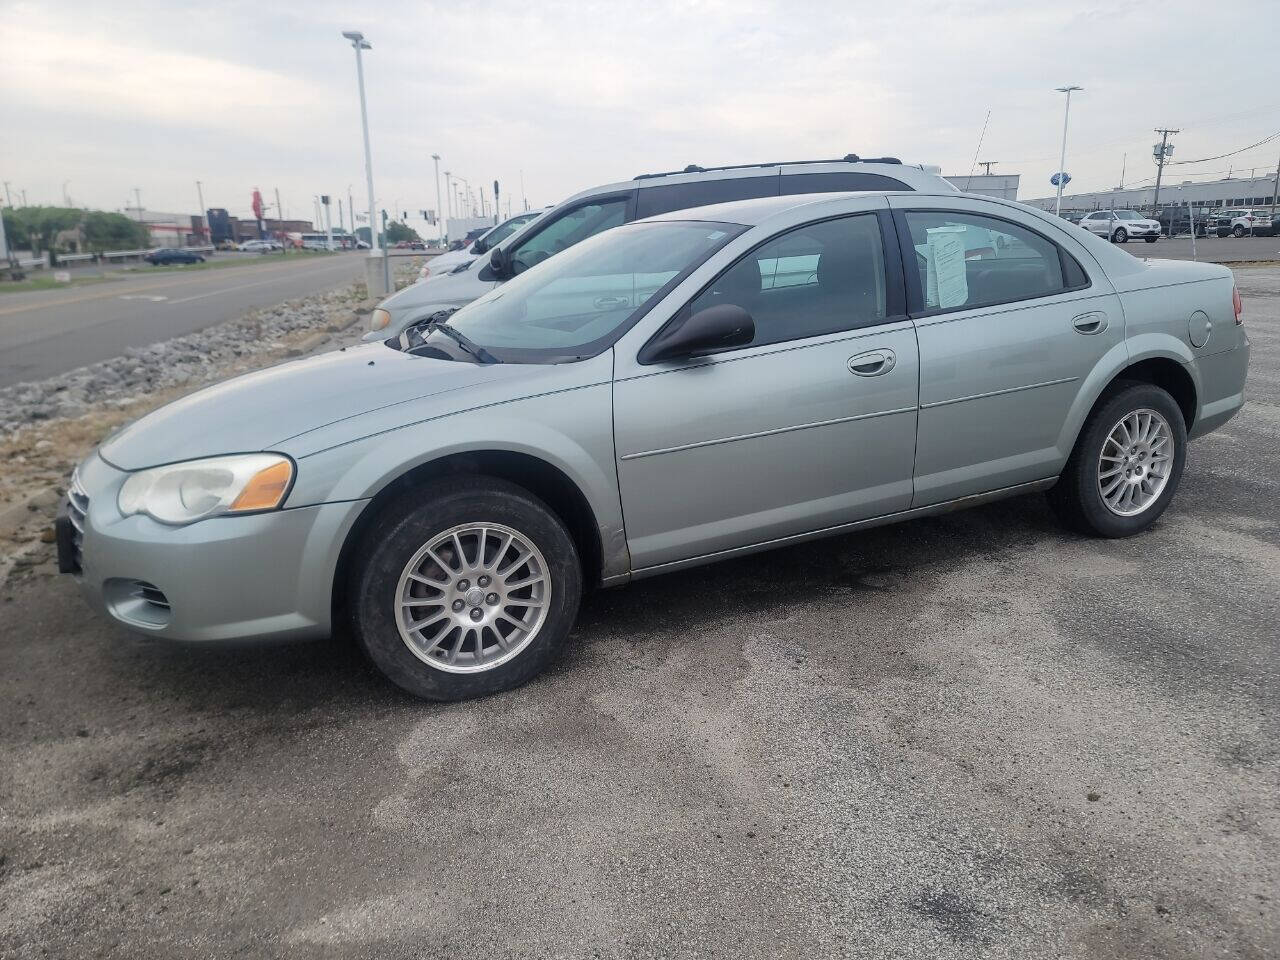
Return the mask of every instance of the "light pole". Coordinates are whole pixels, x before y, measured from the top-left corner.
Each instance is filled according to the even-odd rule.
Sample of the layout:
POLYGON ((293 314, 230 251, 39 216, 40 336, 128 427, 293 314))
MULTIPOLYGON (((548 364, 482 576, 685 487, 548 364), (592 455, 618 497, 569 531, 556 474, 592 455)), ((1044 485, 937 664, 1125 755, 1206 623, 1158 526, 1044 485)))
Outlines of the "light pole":
POLYGON ((440 235, 441 245, 443 245, 444 232, 443 221, 443 213, 441 205, 440 171, 439 167, 440 155, 432 153, 435 169, 435 175, 437 195, 437 206, 436 213, 440 235))
POLYGON ((447 212, 448 217, 453 217, 453 188, 450 171, 444 171, 447 212))
POLYGON ((13 204, 10 195, 10 182, 4 180, 3 185, 4 189, 6 206, 12 208, 13 204))
POLYGON ((70 208, 72 204, 67 190, 70 180, 64 180, 62 189, 64 204, 65 207, 70 208))
POLYGON ((204 225, 204 229, 200 232, 205 235, 206 243, 210 240, 208 220, 207 219, 207 212, 204 207, 202 192, 202 183, 198 179, 195 183, 197 189, 199 209, 198 210, 201 221, 204 225))
POLYGON ((383 265, 384 288, 387 295, 392 292, 390 279, 389 262, 384 251, 380 250, 378 239, 378 229, 375 213, 375 200, 372 173, 371 152, 362 61, 362 51, 373 48, 360 31, 344 31, 342 36, 350 41, 355 52, 362 123, 369 210, 370 238, 370 257, 382 255, 383 265))
POLYGON ((1055 203, 1055 216, 1060 215, 1061 200, 1064 184, 1065 153, 1066 149, 1067 129, 1071 96, 1072 92, 1082 90, 1082 86, 1074 85, 1069 85, 1055 88, 1056 92, 1062 92, 1066 94, 1066 105, 1064 113, 1064 121, 1061 152, 1058 170, 1058 179, 1055 203))

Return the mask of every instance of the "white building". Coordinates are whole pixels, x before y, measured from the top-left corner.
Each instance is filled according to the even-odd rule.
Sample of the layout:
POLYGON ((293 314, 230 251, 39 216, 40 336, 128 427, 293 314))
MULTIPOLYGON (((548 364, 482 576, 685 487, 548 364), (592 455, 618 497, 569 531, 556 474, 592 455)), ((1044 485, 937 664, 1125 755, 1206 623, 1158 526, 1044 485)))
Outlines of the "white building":
POLYGON ((991 196, 1007 200, 1017 200, 1020 178, 1018 174, 1005 175, 1001 174, 976 174, 971 176, 949 176, 943 177, 963 192, 991 196))
MULTIPOLYGON (((1160 187, 1159 207, 1192 205, 1204 209, 1217 209, 1225 207, 1271 207, 1276 199, 1277 179, 1274 174, 1266 177, 1236 178, 1197 182, 1177 179, 1167 173, 1160 187)), ((1062 195, 1062 209, 1068 211, 1085 211, 1101 209, 1121 209, 1150 210, 1154 200, 1154 184, 1136 188, 1115 188, 1105 191, 1062 195)), ((1049 211, 1054 209, 1055 198, 1051 196, 1025 201, 1030 205, 1049 211)))
POLYGON ((170 213, 132 207, 125 207, 122 211, 123 215, 146 225, 149 232, 151 245, 158 247, 179 247, 200 245, 206 243, 204 221, 203 217, 189 214, 170 213))

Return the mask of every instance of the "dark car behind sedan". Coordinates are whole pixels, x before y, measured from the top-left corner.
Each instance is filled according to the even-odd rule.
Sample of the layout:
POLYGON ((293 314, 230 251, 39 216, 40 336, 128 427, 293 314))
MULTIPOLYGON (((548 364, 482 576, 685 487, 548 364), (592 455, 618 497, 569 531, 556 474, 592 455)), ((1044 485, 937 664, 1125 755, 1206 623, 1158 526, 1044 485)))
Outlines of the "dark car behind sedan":
POLYGON ((143 259, 154 265, 187 264, 201 263, 205 261, 204 256, 196 252, 177 248, 160 248, 147 254, 143 259))

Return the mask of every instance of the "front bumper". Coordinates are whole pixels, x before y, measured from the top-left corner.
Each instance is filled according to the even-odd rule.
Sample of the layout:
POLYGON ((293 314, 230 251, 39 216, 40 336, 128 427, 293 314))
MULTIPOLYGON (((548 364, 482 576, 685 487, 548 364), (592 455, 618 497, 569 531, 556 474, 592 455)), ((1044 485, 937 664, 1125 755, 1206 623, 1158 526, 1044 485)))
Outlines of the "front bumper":
POLYGON ((165 525, 145 516, 121 516, 117 506, 118 492, 128 473, 109 464, 95 453, 77 470, 77 478, 87 500, 77 562, 80 569, 76 576, 90 605, 133 631, 175 640, 201 642, 249 639, 289 639, 325 636, 330 632, 333 582, 338 555, 349 530, 368 501, 331 503, 243 516, 218 517, 179 527, 165 525))

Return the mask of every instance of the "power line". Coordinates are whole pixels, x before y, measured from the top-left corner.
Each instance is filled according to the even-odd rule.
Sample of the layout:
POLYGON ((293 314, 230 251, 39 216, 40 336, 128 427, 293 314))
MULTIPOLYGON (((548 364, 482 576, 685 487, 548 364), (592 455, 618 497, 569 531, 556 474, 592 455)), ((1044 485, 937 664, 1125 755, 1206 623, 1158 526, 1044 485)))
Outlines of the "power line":
POLYGON ((1230 152, 1215 156, 1194 160, 1170 162, 1170 165, 1181 165, 1192 164, 1217 160, 1237 155, 1266 144, 1280 136, 1280 131, 1279 131, 1251 145, 1230 152))

